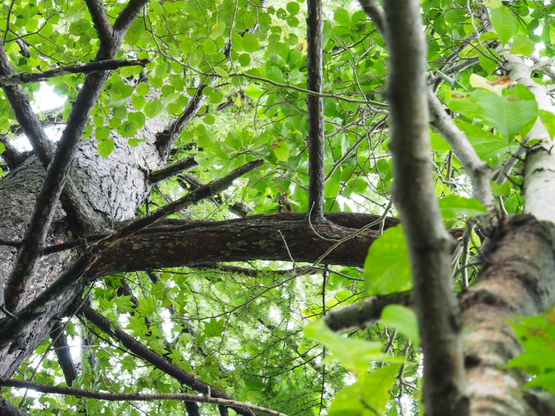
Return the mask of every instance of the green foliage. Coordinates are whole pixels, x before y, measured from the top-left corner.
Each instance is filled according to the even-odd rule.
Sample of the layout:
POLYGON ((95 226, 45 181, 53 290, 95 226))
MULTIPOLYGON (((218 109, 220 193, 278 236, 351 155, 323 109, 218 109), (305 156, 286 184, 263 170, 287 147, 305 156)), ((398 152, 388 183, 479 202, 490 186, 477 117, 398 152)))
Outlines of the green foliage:
POLYGON ((409 290, 412 286, 412 276, 410 268, 410 262, 408 250, 403 228, 401 225, 387 229, 379 239, 371 245, 368 255, 365 261, 365 274, 366 286, 368 293, 377 295, 409 290))
MULTIPOLYGON (((93 306, 126 331, 188 372, 240 399, 292 414, 397 414, 399 407, 418 400, 419 353, 416 320, 410 309, 391 306, 383 311, 381 324, 340 337, 317 320, 303 331, 305 319, 319 318, 330 310, 361 301, 366 296, 409 290, 412 286, 409 257, 402 226, 387 229, 370 248, 363 273, 355 267, 321 269, 308 276, 291 277, 283 263, 255 262, 211 269, 171 269, 109 277, 92 288, 93 306), (128 283, 134 296, 122 294, 122 278, 128 283)), ((307 73, 306 2, 293 0, 264 5, 259 1, 177 1, 150 2, 126 34, 118 58, 149 58, 147 68, 132 67, 113 70, 86 129, 102 157, 114 157, 114 148, 132 154, 155 135, 160 118, 181 117, 198 98, 205 99, 197 115, 186 125, 175 146, 170 163, 192 156, 199 165, 192 171, 199 180, 209 181, 254 158, 263 158, 265 165, 239 182, 217 206, 206 200, 175 218, 218 220, 231 218, 226 209, 236 202, 246 202, 259 214, 275 214, 278 194, 286 190, 297 212, 308 211, 307 115, 306 92, 307 73)), ((497 85, 502 58, 496 47, 501 41, 514 54, 546 59, 555 56, 554 3, 483 1, 490 9, 494 32, 482 32, 475 2, 424 0, 422 5, 431 79, 441 73, 434 85, 481 159, 497 170, 513 154, 539 117, 552 140, 555 136, 555 115, 539 109, 530 91, 522 85, 497 85)), ((388 147, 386 85, 388 51, 373 23, 357 5, 349 2, 325 3, 324 52, 326 211, 389 214, 390 189, 394 185, 393 166, 388 147)), ((1 30, 7 54, 17 73, 92 61, 100 43, 85 3, 46 0, 39 2, 0 2, 1 30), (31 45, 31 57, 22 56, 17 37, 31 45)), ((110 340, 96 337, 87 326, 72 318, 66 329, 74 341, 83 336, 82 371, 74 386, 120 392, 154 391, 175 392, 184 389, 175 380, 133 357, 110 340)), ((432 132, 435 185, 444 220, 461 225, 466 217, 486 214, 485 208, 471 196, 467 175, 451 148, 438 132, 432 132)), ((36 414, 74 414, 80 407, 92 414, 186 414, 181 402, 136 404, 35 396, 24 399, 36 414)), ((526 353, 511 364, 527 370, 552 389, 551 340, 550 315, 514 327, 522 336, 526 353)), ((20 377, 55 384, 64 377, 47 340, 36 350, 36 356, 21 368, 20 377)), ((504 185, 493 184, 498 204, 509 213, 522 212, 520 164, 504 185)), ((66 102, 59 112, 65 121, 84 79, 83 74, 72 74, 46 81, 66 102)), ((141 215, 189 192, 180 177, 158 183, 141 215)), ((12 136, 11 126, 18 124, 3 92, 0 96, 0 136, 12 136)), ((106 10, 113 22, 126 3, 105 0, 106 10)), ((538 83, 551 84, 538 65, 538 83)), ((39 87, 35 84, 24 88, 33 99, 39 87)), ((418 404, 402 414, 418 414, 418 404)), ((218 411, 207 405, 207 415, 218 411)))
POLYGON ((527 388, 539 387, 552 393, 555 393, 555 307, 542 314, 532 317, 516 317, 516 321, 510 322, 522 346, 524 352, 510 361, 506 366, 520 369, 528 373, 533 376, 532 380, 528 382, 525 386, 527 388))

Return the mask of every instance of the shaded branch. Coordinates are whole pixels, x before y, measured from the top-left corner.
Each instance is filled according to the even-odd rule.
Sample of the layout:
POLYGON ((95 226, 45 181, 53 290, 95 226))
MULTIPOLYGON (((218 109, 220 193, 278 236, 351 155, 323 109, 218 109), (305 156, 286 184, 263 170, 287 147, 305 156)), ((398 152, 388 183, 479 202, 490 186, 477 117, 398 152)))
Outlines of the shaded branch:
MULTIPOLYGON (((246 217, 250 213, 254 212, 254 209, 247 204, 240 201, 234 203, 228 206, 229 211, 241 217, 246 217)), ((178 182, 186 189, 193 188, 191 189, 196 189, 204 185, 204 183, 192 175, 183 175, 178 178, 178 182)), ((223 198, 219 195, 214 195, 212 198, 213 202, 218 206, 221 206, 224 202, 223 198)), ((224 194, 224 198, 230 198, 229 194, 224 194)))
MULTIPOLYGON (((179 367, 133 338, 109 320, 88 306, 83 306, 79 312, 89 321, 99 328, 99 329, 115 338, 136 355, 177 380, 181 383, 201 393, 208 398, 218 398, 233 401, 231 396, 211 385, 202 381, 183 370, 179 367)), ((246 411, 244 408, 232 406, 237 413, 247 416, 253 416, 252 411, 246 411)), ((179 400, 197 401, 198 395, 189 395, 179 398, 179 400)))
POLYGON ((88 9, 92 19, 93 23, 101 44, 101 48, 104 46, 108 47, 111 43, 113 32, 113 28, 109 20, 105 10, 103 0, 85 0, 88 9))
POLYGON ((6 136, 0 134, 0 142, 4 145, 5 149, 3 153, 0 155, 6 162, 9 168, 13 170, 27 159, 31 154, 30 152, 24 152, 20 151, 14 147, 11 140, 6 136))
MULTIPOLYGON (((309 94, 307 98, 308 110, 308 138, 309 160, 309 196, 308 215, 313 222, 324 221, 325 166, 324 164, 325 154, 324 131, 323 97, 309 94)), ((318 93, 322 93, 323 73, 323 21, 322 0, 308 0, 307 7, 308 12, 307 23, 307 41, 308 45, 307 56, 308 90, 318 93)))
POLYGON ((77 372, 72 358, 70 348, 67 341, 67 338, 64 332, 66 328, 58 321, 56 321, 51 331, 50 335, 52 342, 52 346, 56 355, 61 368, 62 368, 67 386, 71 386, 77 376, 77 372))
POLYGON ((362 302, 358 302, 339 309, 332 310, 323 318, 325 323, 334 331, 341 332, 355 328, 364 328, 377 322, 381 317, 381 313, 386 306, 394 304, 408 306, 412 304, 411 296, 411 292, 399 292, 381 296, 376 296, 366 299, 362 302))
POLYGON ((170 178, 195 167, 199 165, 198 164, 193 156, 191 156, 186 158, 160 169, 153 171, 149 174, 148 179, 152 184, 157 183, 170 178))
POLYGON ((134 60, 113 60, 95 61, 87 63, 56 68, 37 73, 19 73, 8 76, 0 76, 0 87, 43 81, 50 78, 62 76, 74 73, 82 73, 86 74, 99 71, 104 71, 116 69, 121 67, 134 66, 144 66, 151 61, 147 59, 138 59, 134 60))

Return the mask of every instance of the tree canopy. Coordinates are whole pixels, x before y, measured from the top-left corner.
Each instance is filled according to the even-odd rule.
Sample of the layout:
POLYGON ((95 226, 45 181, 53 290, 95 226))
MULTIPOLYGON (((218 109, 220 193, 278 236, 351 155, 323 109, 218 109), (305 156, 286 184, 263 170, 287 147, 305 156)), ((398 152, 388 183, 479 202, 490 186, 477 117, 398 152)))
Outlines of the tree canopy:
POLYGON ((228 415, 230 411, 244 415, 549 415, 555 413, 554 383, 555 231, 555 120, 552 101, 555 47, 554 2, 485 0, 481 3, 450 0, 268 1, 42 0, 38 2, 0 1, 0 387, 1 415, 228 415))

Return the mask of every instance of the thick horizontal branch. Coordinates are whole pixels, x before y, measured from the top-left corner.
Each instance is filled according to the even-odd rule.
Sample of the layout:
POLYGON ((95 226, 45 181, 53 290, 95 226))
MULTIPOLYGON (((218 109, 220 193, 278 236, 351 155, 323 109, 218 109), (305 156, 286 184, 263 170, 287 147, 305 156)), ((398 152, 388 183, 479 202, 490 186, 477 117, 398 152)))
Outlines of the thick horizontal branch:
MULTIPOLYGON (((379 216, 363 214, 326 214, 326 219, 341 221, 343 226, 336 223, 318 224, 310 224, 304 221, 306 214, 298 214, 281 214, 266 216, 255 216, 222 222, 182 221, 164 221, 168 225, 148 228, 120 242, 102 255, 94 265, 90 272, 105 275, 126 271, 185 266, 194 266, 211 262, 225 262, 257 260, 273 260, 311 263, 315 261, 340 240, 346 239, 321 260, 322 263, 362 267, 369 247, 380 235, 379 226, 359 233, 359 229, 368 224, 379 219, 379 216)), ((389 219, 389 226, 399 222, 394 219, 389 219)))
POLYGON ((4 76, 0 77, 0 87, 43 81, 47 79, 75 73, 81 73, 85 74, 93 72, 112 70, 122 67, 135 66, 139 65, 144 67, 144 66, 151 61, 147 59, 137 59, 133 60, 107 60, 97 61, 81 64, 67 66, 48 70, 43 72, 33 73, 19 73, 9 76, 4 76))
POLYGON ((152 394, 130 393, 115 393, 105 392, 62 386, 57 386, 38 383, 30 381, 11 379, 0 379, 0 385, 4 386, 29 389, 44 393, 50 393, 97 399, 111 401, 144 401, 167 400, 192 401, 202 403, 208 403, 245 409, 276 416, 287 416, 286 414, 266 408, 237 401, 212 397, 203 395, 184 393, 162 393, 152 394))

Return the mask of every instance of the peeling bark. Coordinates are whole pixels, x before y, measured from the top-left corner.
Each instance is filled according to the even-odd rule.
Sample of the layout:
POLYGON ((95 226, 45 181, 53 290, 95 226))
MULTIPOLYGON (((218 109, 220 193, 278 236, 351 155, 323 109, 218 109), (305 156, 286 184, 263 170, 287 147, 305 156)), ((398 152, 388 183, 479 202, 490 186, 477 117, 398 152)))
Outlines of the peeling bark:
POLYGON ((463 317, 463 345, 471 402, 471 415, 497 414, 530 416, 538 414, 530 405, 526 396, 520 389, 527 380, 525 375, 514 369, 503 369, 499 367, 522 352, 519 342, 508 322, 513 319, 515 314, 521 316, 531 316, 539 314, 555 304, 555 227, 551 224, 539 221, 530 216, 521 215, 504 219, 499 225, 483 253, 484 266, 478 282, 470 287, 461 297, 460 301, 463 317))

